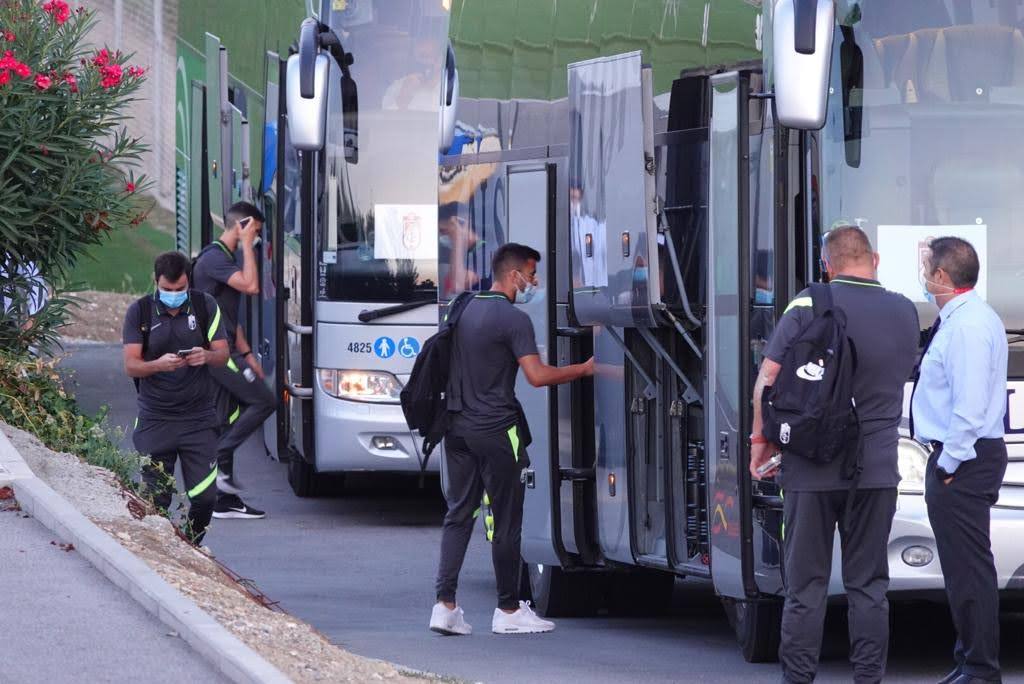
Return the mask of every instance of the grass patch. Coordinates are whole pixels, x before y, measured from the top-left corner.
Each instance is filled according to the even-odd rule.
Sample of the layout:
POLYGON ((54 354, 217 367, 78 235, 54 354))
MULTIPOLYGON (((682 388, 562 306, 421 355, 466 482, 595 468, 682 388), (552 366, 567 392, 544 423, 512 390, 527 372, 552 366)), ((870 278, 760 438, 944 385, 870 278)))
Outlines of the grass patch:
POLYGON ((119 230, 111 234, 108 240, 101 245, 91 247, 79 261, 71 275, 71 282, 82 285, 84 289, 111 292, 141 294, 152 290, 152 269, 155 255, 175 248, 173 234, 159 230, 147 221, 138 226, 119 230))

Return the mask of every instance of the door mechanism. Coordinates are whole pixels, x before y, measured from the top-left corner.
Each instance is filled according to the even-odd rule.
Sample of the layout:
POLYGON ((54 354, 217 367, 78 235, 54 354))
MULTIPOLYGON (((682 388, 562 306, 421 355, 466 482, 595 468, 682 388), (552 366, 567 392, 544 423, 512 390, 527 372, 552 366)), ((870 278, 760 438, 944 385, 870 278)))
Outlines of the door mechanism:
POLYGON ((720 459, 728 460, 730 458, 729 449, 729 433, 724 431, 720 432, 719 441, 719 451, 720 459))

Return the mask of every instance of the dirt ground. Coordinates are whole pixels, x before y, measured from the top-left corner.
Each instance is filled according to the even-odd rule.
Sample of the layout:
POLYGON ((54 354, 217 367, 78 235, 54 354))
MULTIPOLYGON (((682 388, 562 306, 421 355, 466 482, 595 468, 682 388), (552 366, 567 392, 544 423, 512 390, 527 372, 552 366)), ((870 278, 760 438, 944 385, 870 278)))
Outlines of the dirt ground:
POLYGON ((141 558, 165 579, 249 646, 258 652, 296 682, 411 682, 440 681, 434 678, 405 671, 391 664, 354 655, 328 642, 326 638, 310 626, 287 614, 262 606, 205 552, 195 548, 180 538, 166 518, 150 514, 138 520, 129 509, 130 498, 108 471, 84 463, 74 456, 49 450, 33 436, 0 421, 0 429, 8 437, 36 475, 127 548, 141 558))
POLYGON ((75 295, 81 305, 74 309, 70 323, 61 332, 67 340, 84 340, 97 342, 116 343, 121 342, 122 326, 127 308, 139 295, 94 291, 83 291, 75 295))

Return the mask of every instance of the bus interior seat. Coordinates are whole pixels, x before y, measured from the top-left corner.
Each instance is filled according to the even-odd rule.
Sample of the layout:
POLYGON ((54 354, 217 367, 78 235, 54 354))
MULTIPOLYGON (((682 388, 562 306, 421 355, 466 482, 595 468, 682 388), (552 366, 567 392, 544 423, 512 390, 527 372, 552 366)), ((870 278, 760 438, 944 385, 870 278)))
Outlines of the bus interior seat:
POLYGON ((989 101, 992 88, 1024 88, 1024 37, 1017 28, 994 25, 963 25, 941 29, 915 32, 905 60, 913 60, 902 73, 915 73, 907 79, 913 83, 919 99, 950 103, 955 102, 989 101), (927 41, 934 32, 934 46, 929 51, 927 41))

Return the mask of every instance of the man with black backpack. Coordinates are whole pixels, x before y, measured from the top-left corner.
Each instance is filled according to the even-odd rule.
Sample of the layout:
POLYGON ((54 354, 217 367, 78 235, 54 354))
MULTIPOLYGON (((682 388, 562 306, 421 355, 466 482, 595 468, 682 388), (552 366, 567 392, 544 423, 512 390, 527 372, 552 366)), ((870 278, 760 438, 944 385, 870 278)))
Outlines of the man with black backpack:
POLYGON ((904 296, 887 291, 877 282, 878 257, 861 228, 844 225, 829 232, 823 240, 822 260, 830 285, 812 285, 791 302, 770 339, 754 390, 750 469, 757 480, 774 472, 770 459, 781 452, 781 484, 784 491, 783 549, 786 592, 780 651, 784 682, 807 683, 815 679, 825 616, 835 530, 839 528, 842 553, 842 575, 849 603, 850 656, 856 682, 879 682, 884 677, 889 635, 887 592, 889 580, 887 545, 896 506, 899 479, 897 447, 905 384, 913 371, 920 336, 915 306, 904 296))
POLYGON ((212 297, 189 288, 188 260, 180 252, 168 252, 157 256, 154 266, 157 291, 139 299, 128 308, 123 327, 123 354, 126 373, 135 380, 138 392, 138 415, 133 435, 135 449, 150 456, 151 462, 142 469, 143 480, 159 507, 169 509, 173 493, 167 477, 173 478, 176 461, 180 456, 184 483, 190 504, 187 533, 196 544, 200 543, 212 516, 216 491, 217 462, 216 457, 217 423, 212 382, 208 368, 224 365, 229 357, 220 310, 212 297))
POLYGON ((273 392, 263 383, 264 371, 256 358, 239 322, 241 295, 257 295, 260 291, 255 243, 265 218, 257 207, 247 202, 238 202, 230 207, 225 217, 225 228, 219 239, 204 248, 195 261, 192 276, 195 288, 213 296, 222 310, 231 355, 226 365, 213 371, 221 429, 217 450, 219 466, 218 497, 213 515, 217 518, 248 519, 262 519, 266 513, 245 503, 239 496, 240 488, 234 478, 234 452, 275 410, 276 400, 273 392), (242 253, 242 266, 238 265, 234 254, 240 246, 242 253))
POLYGON ((485 489, 489 498, 494 522, 492 557, 497 582, 498 604, 492 616, 492 632, 501 634, 550 632, 555 624, 537 617, 527 603, 518 599, 522 521, 525 486, 521 475, 528 464, 529 429, 514 390, 519 368, 535 388, 570 382, 593 374, 594 361, 557 368, 547 365, 539 356, 532 320, 513 304, 530 302, 538 287, 537 266, 541 256, 534 248, 510 242, 497 249, 492 260, 493 289, 456 298, 438 336, 447 343, 436 346, 428 339, 435 362, 444 360, 435 353, 446 347, 450 355, 447 377, 430 377, 426 367, 417 363, 410 379, 411 391, 402 398, 408 421, 429 440, 439 432, 445 436, 445 457, 443 474, 448 511, 444 521, 434 606, 429 629, 445 635, 466 635, 472 632, 455 600, 458 578, 485 489), (436 396, 442 383, 447 390, 435 420, 427 396, 436 396), (429 393, 419 383, 433 384, 429 393))

